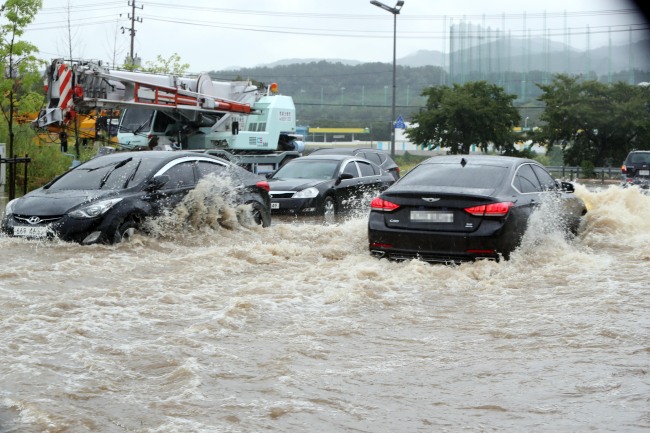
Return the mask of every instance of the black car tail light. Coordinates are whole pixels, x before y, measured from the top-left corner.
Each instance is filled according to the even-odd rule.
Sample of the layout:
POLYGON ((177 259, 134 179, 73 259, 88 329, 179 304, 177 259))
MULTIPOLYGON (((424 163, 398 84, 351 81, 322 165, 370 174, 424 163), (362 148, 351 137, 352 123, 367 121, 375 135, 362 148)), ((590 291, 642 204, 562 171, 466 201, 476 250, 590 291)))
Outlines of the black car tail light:
POLYGON ((393 245, 391 244, 382 243, 376 242, 372 242, 370 245, 370 247, 383 248, 388 249, 393 248, 393 245))
POLYGON ((371 209, 381 211, 392 211, 397 209, 400 207, 399 205, 383 199, 377 197, 372 200, 372 201, 370 205, 371 209))
POLYGON ((466 250, 466 252, 471 254, 478 255, 495 255, 497 251, 488 249, 485 250, 479 249, 468 249, 470 250, 466 250))
POLYGON ((477 216, 482 216, 499 217, 506 216, 511 207, 515 205, 511 202, 501 202, 497 203, 492 203, 485 205, 481 205, 465 208, 464 210, 472 215, 477 216))
POLYGON ((270 192, 270 186, 268 182, 266 181, 258 181, 256 184, 256 186, 267 191, 268 192, 270 192))

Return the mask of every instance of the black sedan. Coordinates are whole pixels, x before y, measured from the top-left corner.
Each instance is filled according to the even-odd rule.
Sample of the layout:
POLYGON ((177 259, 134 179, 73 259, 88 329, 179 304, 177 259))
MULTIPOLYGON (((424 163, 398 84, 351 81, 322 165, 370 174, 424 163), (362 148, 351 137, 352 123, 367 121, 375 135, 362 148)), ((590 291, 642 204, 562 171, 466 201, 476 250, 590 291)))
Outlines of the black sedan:
POLYGON ((145 219, 156 216, 180 203, 187 194, 194 189, 199 181, 208 176, 224 176, 232 186, 231 191, 222 194, 234 204, 247 204, 249 212, 242 214, 242 222, 267 226, 271 224, 269 188, 266 180, 220 158, 189 152, 143 151, 139 152, 120 152, 98 157, 76 167, 42 187, 8 203, 1 227, 2 231, 11 236, 31 238, 57 238, 82 244, 105 243, 116 243, 142 229, 145 219))
POLYGON ((363 206, 365 197, 366 205, 373 196, 395 183, 392 175, 375 164, 362 158, 348 155, 312 155, 293 159, 269 176, 272 212, 308 215, 324 215, 327 221, 337 213, 363 206))
POLYGON ((415 258, 431 262, 456 263, 484 258, 489 259, 509 258, 511 252, 518 247, 526 229, 529 217, 535 208, 546 200, 558 199, 557 214, 552 215, 569 234, 577 232, 581 217, 587 212, 584 203, 573 193, 574 189, 572 184, 555 180, 544 167, 533 160, 513 157, 474 155, 435 156, 417 165, 397 182, 372 201, 368 227, 369 248, 372 255, 399 260, 415 258))
POLYGON ((391 173, 395 180, 399 179, 400 175, 400 168, 396 162, 385 152, 378 149, 370 148, 359 148, 338 147, 334 148, 320 148, 313 151, 310 155, 336 154, 357 156, 373 162, 385 170, 391 173))

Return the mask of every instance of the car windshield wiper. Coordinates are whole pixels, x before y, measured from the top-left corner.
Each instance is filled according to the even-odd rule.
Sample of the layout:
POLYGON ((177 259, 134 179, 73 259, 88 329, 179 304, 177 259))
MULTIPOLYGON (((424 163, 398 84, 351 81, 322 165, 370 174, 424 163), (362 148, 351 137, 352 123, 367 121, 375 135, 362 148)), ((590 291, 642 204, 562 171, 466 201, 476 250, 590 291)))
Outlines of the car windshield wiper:
POLYGON ((133 134, 135 135, 141 132, 144 128, 150 124, 150 120, 152 119, 148 119, 141 123, 134 131, 133 129, 133 134))
POLYGON ((97 167, 89 168, 77 168, 77 170, 86 170, 89 172, 95 171, 101 169, 112 166, 117 165, 130 161, 132 159, 131 157, 124 160, 116 161, 105 164, 97 167))
POLYGON ((132 157, 129 157, 115 164, 104 176, 101 180, 100 182, 99 189, 101 189, 105 184, 112 173, 119 168, 125 165, 133 159, 132 157))
POLYGON ((57 176, 53 179, 47 183, 43 186, 43 189, 48 189, 56 182, 64 176, 64 175, 68 173, 66 172, 62 174, 58 176, 57 176))
POLYGON ((141 158, 138 162, 131 175, 128 177, 123 186, 123 188, 127 188, 128 184, 133 180, 142 162, 142 160, 141 158))

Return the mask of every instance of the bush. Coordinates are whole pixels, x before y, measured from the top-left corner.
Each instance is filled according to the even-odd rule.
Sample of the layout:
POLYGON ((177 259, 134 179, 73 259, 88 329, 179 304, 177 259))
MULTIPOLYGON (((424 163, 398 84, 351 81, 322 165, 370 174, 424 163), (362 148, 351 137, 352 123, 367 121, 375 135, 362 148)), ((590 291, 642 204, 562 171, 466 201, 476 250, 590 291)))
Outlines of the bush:
POLYGON ((407 152, 402 153, 404 154, 399 155, 395 154, 395 161, 400 168, 400 172, 404 173, 409 170, 422 161, 431 157, 431 155, 414 155, 407 152))
POLYGON ((594 164, 592 161, 588 160, 583 160, 580 165, 583 179, 584 178, 591 178, 595 177, 594 164))
MULTIPOLYGON (((71 167, 74 156, 74 146, 69 148, 70 155, 61 153, 59 139, 40 139, 32 128, 24 124, 15 128, 14 139, 14 153, 16 157, 28 157, 32 159, 27 166, 27 190, 30 191, 39 188, 57 176, 65 172, 71 167)), ((16 194, 22 194, 25 174, 24 165, 19 163, 16 167, 16 194)), ((83 149, 80 159, 84 161, 90 159, 94 153, 92 149, 83 149)), ((7 184, 5 188, 8 189, 9 178, 9 171, 7 167, 7 184)), ((9 151, 7 142, 7 155, 9 151)))

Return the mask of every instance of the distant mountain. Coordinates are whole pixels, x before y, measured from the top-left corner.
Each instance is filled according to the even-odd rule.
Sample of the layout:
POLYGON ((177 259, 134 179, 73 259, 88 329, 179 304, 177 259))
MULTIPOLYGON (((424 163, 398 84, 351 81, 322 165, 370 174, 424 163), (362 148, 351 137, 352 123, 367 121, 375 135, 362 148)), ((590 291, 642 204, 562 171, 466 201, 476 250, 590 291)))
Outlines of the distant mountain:
MULTIPOLYGON (((439 51, 431 50, 419 50, 419 51, 397 59, 397 64, 401 66, 419 67, 422 66, 441 66, 445 64, 445 58, 446 54, 439 51)), ((334 64, 339 63, 349 66, 355 66, 368 62, 362 62, 357 60, 343 59, 301 58, 281 59, 271 63, 257 65, 254 67, 270 67, 285 66, 295 64, 305 64, 315 62, 317 63, 323 61, 334 64)), ((243 68, 232 66, 224 70, 238 70, 243 68)))
POLYGON ((358 65, 364 63, 356 60, 342 59, 319 59, 315 58, 299 59, 286 59, 263 65, 264 66, 269 67, 284 66, 294 64, 310 63, 314 62, 318 62, 323 60, 330 63, 340 63, 344 65, 353 66, 358 65))
POLYGON ((599 47, 588 50, 579 50, 561 43, 548 41, 542 38, 531 39, 501 39, 490 43, 452 52, 449 62, 452 73, 479 71, 488 72, 508 71, 515 72, 546 71, 552 73, 584 74, 592 71, 599 75, 604 75, 610 72, 635 69, 644 70, 650 69, 650 40, 644 40, 626 44, 599 47))
POLYGON ((422 66, 444 66, 447 62, 445 53, 435 50, 420 50, 401 58, 397 59, 397 64, 401 66, 419 67, 422 66))
MULTIPOLYGON (((397 59, 397 65, 409 67, 433 66, 442 67, 449 72, 450 65, 457 71, 463 69, 467 70, 500 68, 515 72, 538 70, 546 70, 550 72, 583 73, 586 64, 599 74, 632 68, 645 70, 650 68, 650 40, 644 40, 628 44, 596 47, 588 51, 576 49, 559 42, 541 38, 519 39, 507 39, 501 38, 487 43, 453 51, 451 56, 437 50, 421 50, 397 59)), ((325 61, 333 64, 340 63, 347 66, 355 66, 365 63, 356 60, 344 59, 292 58, 261 65, 256 67, 274 67, 325 61)), ((237 70, 242 68, 233 67, 226 70, 237 70)))
MULTIPOLYGON (((284 59, 280 60, 270 63, 264 64, 260 64, 253 67, 253 68, 264 67, 273 68, 273 67, 293 65, 294 64, 308 64, 308 63, 325 61, 329 63, 340 63, 344 65, 351 66, 358 65, 364 63, 356 60, 342 59, 331 59, 309 58, 294 58, 290 59, 284 59)), ((225 71, 226 70, 239 70, 244 68, 236 66, 226 67, 225 71)))

